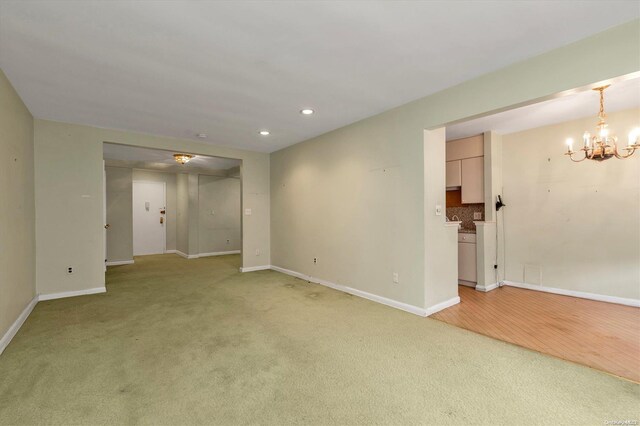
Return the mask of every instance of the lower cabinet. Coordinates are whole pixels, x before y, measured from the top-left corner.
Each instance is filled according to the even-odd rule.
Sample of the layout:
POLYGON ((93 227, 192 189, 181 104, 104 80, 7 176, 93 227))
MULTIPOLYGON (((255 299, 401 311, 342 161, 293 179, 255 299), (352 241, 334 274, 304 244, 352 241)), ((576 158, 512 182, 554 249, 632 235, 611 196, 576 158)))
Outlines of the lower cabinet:
POLYGON ((477 274, 476 245, 475 234, 463 234, 459 234, 458 251, 458 279, 461 280, 473 283, 477 282, 477 274))

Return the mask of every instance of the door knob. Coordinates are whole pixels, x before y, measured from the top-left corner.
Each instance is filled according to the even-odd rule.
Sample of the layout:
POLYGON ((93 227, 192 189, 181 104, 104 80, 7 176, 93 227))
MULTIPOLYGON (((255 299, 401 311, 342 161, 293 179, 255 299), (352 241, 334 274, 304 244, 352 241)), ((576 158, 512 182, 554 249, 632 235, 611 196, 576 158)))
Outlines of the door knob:
POLYGON ((110 228, 110 224, 105 224, 104 227, 105 229, 109 229, 110 228))
POLYGON ((160 217, 160 224, 163 224, 164 222, 164 217, 160 217))

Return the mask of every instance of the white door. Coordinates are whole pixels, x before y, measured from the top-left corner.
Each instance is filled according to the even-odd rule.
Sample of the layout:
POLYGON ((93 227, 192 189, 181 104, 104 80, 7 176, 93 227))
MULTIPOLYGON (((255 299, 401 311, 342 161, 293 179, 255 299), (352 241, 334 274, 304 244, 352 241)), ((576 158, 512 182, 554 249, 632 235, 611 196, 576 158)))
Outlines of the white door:
POLYGON ((153 182, 133 181, 133 255, 161 254, 165 252, 166 237, 165 208, 165 184, 162 182, 153 182))

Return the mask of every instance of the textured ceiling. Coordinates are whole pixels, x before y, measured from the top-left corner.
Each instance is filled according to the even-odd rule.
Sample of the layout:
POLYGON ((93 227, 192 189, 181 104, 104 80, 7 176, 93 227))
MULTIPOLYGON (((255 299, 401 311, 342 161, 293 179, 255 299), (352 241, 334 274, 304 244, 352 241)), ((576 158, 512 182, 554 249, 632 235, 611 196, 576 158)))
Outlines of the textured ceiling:
POLYGON ((207 143, 268 152, 299 142, 507 65, 575 41, 638 17, 640 12, 637 1, 389 1, 385 2, 263 1, 0 1, 0 65, 32 113, 39 118, 192 139, 198 133, 207 133, 207 143), (310 117, 301 116, 298 111, 305 106, 318 110, 310 117), (266 127, 272 134, 261 138, 257 132, 266 127))

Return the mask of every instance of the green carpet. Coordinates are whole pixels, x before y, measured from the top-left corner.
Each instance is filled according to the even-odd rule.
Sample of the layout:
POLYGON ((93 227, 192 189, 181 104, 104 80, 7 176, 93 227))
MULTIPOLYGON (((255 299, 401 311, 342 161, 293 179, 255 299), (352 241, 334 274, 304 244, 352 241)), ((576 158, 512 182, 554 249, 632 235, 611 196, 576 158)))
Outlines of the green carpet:
POLYGON ((427 319, 271 271, 238 273, 239 255, 186 260, 175 255, 138 257, 135 264, 110 268, 107 274, 107 294, 40 302, 0 359, 0 423, 5 424, 321 424, 603 424, 609 420, 639 420, 640 394, 639 386, 594 370, 523 349, 436 321, 427 319))

